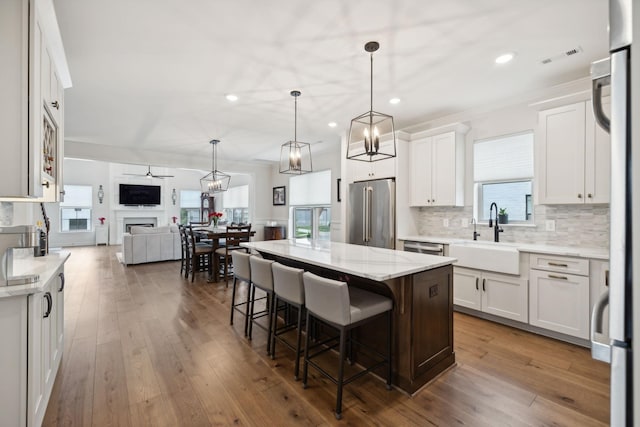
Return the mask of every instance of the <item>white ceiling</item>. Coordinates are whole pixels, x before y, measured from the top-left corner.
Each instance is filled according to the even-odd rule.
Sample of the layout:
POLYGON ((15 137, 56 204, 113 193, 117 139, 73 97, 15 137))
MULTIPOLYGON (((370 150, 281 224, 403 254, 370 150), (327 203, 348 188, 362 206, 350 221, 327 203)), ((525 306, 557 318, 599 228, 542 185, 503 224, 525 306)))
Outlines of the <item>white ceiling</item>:
POLYGON ((53 0, 74 85, 66 91, 65 134, 67 140, 182 154, 210 156, 209 139, 221 139, 219 158, 231 160, 277 159, 281 144, 293 138, 294 104, 289 92, 295 88, 303 93, 298 100, 298 140, 315 143, 312 150, 336 148, 351 119, 369 109, 369 57, 363 48, 366 41, 375 40, 382 46, 374 56, 374 110, 393 115, 398 129, 456 112, 485 105, 588 75, 589 62, 607 55, 608 0, 322 0, 223 1, 219 0, 53 0), (543 65, 540 61, 579 46, 584 52, 543 65), (514 62, 500 67, 493 62, 496 56, 507 51, 518 52, 514 62), (240 99, 233 104, 224 99, 226 94, 235 93, 240 99), (389 98, 401 97, 401 104, 390 105, 389 98), (327 126, 332 120, 339 125, 333 129, 327 126))

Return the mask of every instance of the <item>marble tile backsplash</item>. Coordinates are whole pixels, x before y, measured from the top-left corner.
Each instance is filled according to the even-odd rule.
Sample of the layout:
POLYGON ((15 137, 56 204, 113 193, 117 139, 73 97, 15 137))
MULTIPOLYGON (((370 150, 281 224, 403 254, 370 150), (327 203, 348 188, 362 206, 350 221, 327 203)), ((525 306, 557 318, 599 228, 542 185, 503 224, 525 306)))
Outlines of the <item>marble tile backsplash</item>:
MULTIPOLYGON (((504 226, 504 232, 500 234, 500 241, 509 242, 597 248, 609 248, 609 205, 539 205, 534 207, 534 215, 535 227, 504 226), (546 231, 546 220, 555 220, 555 231, 546 231)), ((440 208, 432 207, 420 208, 418 219, 418 230, 420 235, 433 236, 442 236, 458 238, 472 239, 473 225, 464 226, 473 216, 473 207, 467 207, 444 207, 440 208), (445 219, 449 219, 449 226, 444 228, 443 224, 445 219)), ((493 233, 486 224, 477 226, 481 235, 477 240, 493 241, 493 233)))
POLYGON ((0 202, 0 226, 11 226, 13 223, 13 215, 14 211, 12 202, 0 202))

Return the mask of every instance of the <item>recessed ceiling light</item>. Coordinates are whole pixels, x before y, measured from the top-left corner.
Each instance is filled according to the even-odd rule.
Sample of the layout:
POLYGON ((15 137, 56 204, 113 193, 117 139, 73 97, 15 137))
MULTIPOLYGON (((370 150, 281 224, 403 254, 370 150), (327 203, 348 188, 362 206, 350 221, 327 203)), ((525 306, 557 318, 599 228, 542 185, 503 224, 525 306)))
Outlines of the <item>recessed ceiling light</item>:
POLYGON ((328 123, 328 126, 332 128, 334 128, 338 125, 337 124, 336 122, 332 122, 328 123))
POLYGON ((395 105, 396 104, 400 103, 400 98, 394 97, 389 100, 390 103, 395 105))
POLYGON ((498 64, 505 64, 511 61, 515 57, 515 53, 511 52, 509 52, 499 56, 495 59, 495 63, 498 64))
POLYGON ((231 102, 234 102, 238 100, 238 96, 234 94, 227 94, 226 97, 227 100, 231 102))

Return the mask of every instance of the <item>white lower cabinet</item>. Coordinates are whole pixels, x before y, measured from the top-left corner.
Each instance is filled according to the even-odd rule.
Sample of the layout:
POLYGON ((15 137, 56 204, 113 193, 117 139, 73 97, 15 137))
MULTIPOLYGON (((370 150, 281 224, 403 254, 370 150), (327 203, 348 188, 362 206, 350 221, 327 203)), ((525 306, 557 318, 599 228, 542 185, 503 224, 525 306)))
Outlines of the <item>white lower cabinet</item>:
POLYGON ((0 354, 0 426, 41 426, 62 356, 64 340, 63 310, 64 304, 64 281, 63 266, 58 271, 51 278, 41 292, 33 294, 0 299, 0 338, 3 344, 0 354))
POLYGON ((527 280, 517 276, 486 272, 454 266, 454 304, 502 317, 525 323, 528 323, 528 305, 527 280))
MULTIPOLYGON (((539 327, 580 338, 589 339, 590 299, 590 288, 588 260, 564 257, 547 257, 552 259, 549 263, 553 269, 530 269, 529 304, 530 324, 539 327), (583 271, 585 275, 567 273, 566 270, 571 269, 574 261, 587 266, 577 269, 583 271)), ((532 259, 531 266, 537 265, 532 259)))

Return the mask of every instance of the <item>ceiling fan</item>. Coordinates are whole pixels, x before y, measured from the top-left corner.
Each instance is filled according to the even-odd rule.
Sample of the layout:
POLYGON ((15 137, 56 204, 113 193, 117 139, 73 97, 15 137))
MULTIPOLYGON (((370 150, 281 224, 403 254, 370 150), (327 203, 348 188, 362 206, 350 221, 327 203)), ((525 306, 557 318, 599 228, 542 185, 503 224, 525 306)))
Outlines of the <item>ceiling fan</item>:
POLYGON ((150 169, 150 164, 148 167, 148 172, 145 174, 143 174, 123 173, 123 175, 128 175, 145 177, 150 178, 160 178, 175 177, 172 175, 157 175, 152 173, 150 169))

